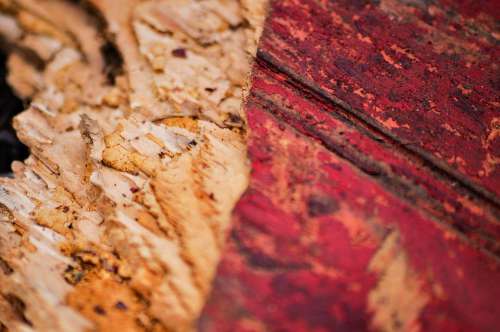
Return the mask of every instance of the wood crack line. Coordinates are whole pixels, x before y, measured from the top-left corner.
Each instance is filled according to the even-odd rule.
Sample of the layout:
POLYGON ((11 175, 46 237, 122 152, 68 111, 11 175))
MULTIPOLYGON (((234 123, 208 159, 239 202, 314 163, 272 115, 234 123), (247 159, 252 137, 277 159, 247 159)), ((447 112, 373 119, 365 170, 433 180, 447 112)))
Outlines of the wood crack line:
MULTIPOLYGON (((340 158, 346 161, 364 174, 372 178, 378 183, 388 190, 392 194, 397 196, 410 205, 415 203, 414 198, 404 193, 400 195, 394 191, 396 189, 399 182, 395 185, 386 181, 381 181, 380 178, 383 177, 387 179, 387 175, 380 174, 376 176, 366 171, 362 165, 357 164, 358 160, 356 156, 352 156, 338 148, 335 144, 324 140, 324 138, 314 135, 308 132, 303 132, 296 129, 293 125, 289 123, 287 119, 277 114, 271 109, 266 107, 262 110, 278 121, 282 120, 290 126, 292 131, 303 136, 316 141, 323 147, 330 152, 336 155, 340 158)), ((416 211, 419 213, 423 213, 430 221, 438 224, 457 236, 466 244, 472 248, 475 248, 494 261, 500 263, 500 256, 495 252, 491 250, 486 246, 472 239, 465 233, 449 222, 444 222, 438 217, 428 208, 424 206, 421 206, 421 210, 416 211)), ((268 106, 270 102, 257 93, 258 98, 267 105, 257 102, 255 103, 261 106, 268 106)), ((427 196, 428 201, 434 204, 439 204, 437 200, 427 196)))
POLYGON ((355 128, 362 131, 362 127, 367 127, 391 143, 397 146, 420 161, 438 178, 440 178, 452 185, 458 185, 464 189, 469 195, 479 200, 485 201, 496 208, 500 210, 500 198, 486 189, 477 185, 450 168, 441 161, 437 160, 418 147, 409 145, 393 134, 376 123, 361 111, 355 109, 344 101, 334 96, 329 95, 313 83, 297 74, 290 69, 283 65, 271 55, 260 49, 258 49, 256 59, 256 64, 264 69, 287 76, 287 82, 303 93, 304 91, 309 94, 321 103, 339 108, 351 118, 356 121, 352 123, 355 128))

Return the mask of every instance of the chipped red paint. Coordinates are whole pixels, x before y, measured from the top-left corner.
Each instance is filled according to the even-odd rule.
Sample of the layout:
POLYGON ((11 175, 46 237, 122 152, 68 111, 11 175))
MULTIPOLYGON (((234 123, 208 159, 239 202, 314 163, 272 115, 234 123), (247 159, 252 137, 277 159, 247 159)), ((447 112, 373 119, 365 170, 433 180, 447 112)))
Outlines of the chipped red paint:
MULTIPOLYGON (((350 112, 406 145, 410 149, 448 171, 455 173, 457 178, 474 186, 477 190, 491 192, 498 195, 500 191, 500 102, 498 95, 500 72, 499 64, 500 48, 495 46, 500 36, 493 30, 494 22, 487 12, 477 12, 477 6, 454 5, 456 11, 438 1, 413 0, 409 1, 384 0, 376 1, 344 1, 297 1, 276 1, 261 43, 261 55, 281 69, 288 71, 300 81, 336 102, 347 106, 350 112), (467 17, 463 17, 460 10, 466 10, 467 17), (475 17, 480 17, 480 23, 475 24, 475 17)), ((496 4, 496 13, 500 12, 500 1, 481 1, 496 4)))
POLYGON ((337 1, 273 1, 261 44, 246 107, 249 127, 249 155, 252 162, 251 182, 248 190, 235 209, 233 226, 210 300, 200 321, 200 331, 495 331, 500 324, 500 310, 497 304, 500 297, 500 211, 498 195, 500 191, 500 139, 498 37, 498 1, 477 1, 425 0, 337 1))

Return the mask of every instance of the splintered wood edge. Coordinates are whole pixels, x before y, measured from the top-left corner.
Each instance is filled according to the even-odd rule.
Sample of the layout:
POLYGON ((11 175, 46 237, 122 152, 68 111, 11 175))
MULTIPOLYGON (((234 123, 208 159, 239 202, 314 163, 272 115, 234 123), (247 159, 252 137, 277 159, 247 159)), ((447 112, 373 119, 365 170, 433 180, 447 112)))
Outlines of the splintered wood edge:
POLYGON ((57 0, 40 3, 30 0, 0 1, 0 33, 10 49, 8 81, 19 96, 32 101, 28 109, 15 118, 14 126, 21 141, 29 147, 32 154, 24 163, 13 163, 14 179, 0 178, 0 328, 12 331, 159 330, 188 331, 199 314, 209 292, 234 205, 247 186, 249 169, 246 157, 246 121, 240 107, 245 94, 251 62, 263 25, 267 1, 136 1, 91 0, 75 3, 57 0))

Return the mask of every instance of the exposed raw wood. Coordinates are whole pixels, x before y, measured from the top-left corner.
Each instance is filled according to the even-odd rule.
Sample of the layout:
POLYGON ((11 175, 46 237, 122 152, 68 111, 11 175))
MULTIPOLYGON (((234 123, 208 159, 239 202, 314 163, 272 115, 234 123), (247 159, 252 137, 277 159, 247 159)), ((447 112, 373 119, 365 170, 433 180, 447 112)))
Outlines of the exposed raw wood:
POLYGON ((14 179, 0 178, 0 323, 10 331, 190 331, 206 299, 223 246, 232 208, 246 187, 249 169, 246 159, 246 123, 240 109, 250 63, 263 22, 265 1, 205 0, 112 1, 0 0, 0 33, 9 52, 9 82, 19 96, 30 101, 29 107, 13 121, 18 136, 32 151, 27 161, 13 163, 14 179))

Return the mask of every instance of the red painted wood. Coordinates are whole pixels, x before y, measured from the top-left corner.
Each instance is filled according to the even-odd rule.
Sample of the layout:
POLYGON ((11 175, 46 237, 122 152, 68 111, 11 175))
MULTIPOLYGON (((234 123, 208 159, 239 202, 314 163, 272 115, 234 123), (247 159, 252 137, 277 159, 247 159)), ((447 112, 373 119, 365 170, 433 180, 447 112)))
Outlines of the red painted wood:
POLYGON ((200 321, 200 331, 495 331, 500 325, 499 209, 500 171, 494 161, 499 158, 500 138, 498 127, 498 35, 498 1, 360 1, 284 1, 274 1, 261 44, 246 108, 249 127, 249 156, 252 162, 251 182, 248 190, 235 209, 233 226, 210 300, 200 321))
POLYGON ((500 1, 481 1, 485 6, 477 5, 477 1, 437 1, 398 1, 394 0, 376 1, 307 1, 275 1, 261 45, 261 54, 324 95, 348 106, 352 112, 446 170, 458 174, 457 178, 474 184, 481 190, 500 194, 500 138, 498 134, 500 123, 500 100, 498 96, 500 71, 499 66, 500 49, 496 45, 499 37, 491 14, 500 12, 500 1))
POLYGON ((409 153, 395 141, 381 137, 377 132, 359 124, 356 120, 343 115, 339 107, 325 104, 308 96, 297 94, 296 88, 286 85, 287 76, 264 70, 255 73, 253 80, 253 91, 256 100, 267 110, 273 113, 279 121, 288 123, 304 135, 315 138, 331 151, 351 162, 386 188, 412 204, 427 212, 441 222, 449 225, 473 242, 481 245, 496 254, 500 254, 499 242, 495 240, 500 238, 500 226, 496 213, 496 208, 480 200, 470 200, 468 191, 463 188, 459 188, 454 180, 439 173, 435 173, 432 165, 425 165, 421 158, 416 157, 409 153))

